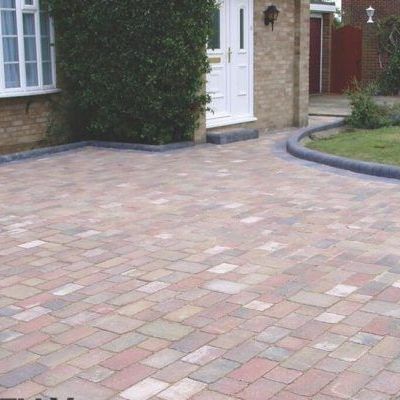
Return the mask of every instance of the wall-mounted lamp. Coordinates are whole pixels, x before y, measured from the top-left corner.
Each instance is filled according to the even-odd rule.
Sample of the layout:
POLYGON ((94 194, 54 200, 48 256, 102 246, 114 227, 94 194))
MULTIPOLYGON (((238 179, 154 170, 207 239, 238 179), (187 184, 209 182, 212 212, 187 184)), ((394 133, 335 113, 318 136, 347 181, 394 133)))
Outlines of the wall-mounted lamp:
POLYGON ((272 27, 272 32, 274 29, 274 25, 278 18, 280 12, 276 6, 274 5, 269 5, 264 11, 264 21, 266 26, 268 26, 270 23, 272 27))
POLYGON ((373 18, 375 14, 375 9, 370 6, 370 7, 366 9, 367 15, 369 18, 367 22, 367 23, 371 24, 375 23, 374 22, 373 18))

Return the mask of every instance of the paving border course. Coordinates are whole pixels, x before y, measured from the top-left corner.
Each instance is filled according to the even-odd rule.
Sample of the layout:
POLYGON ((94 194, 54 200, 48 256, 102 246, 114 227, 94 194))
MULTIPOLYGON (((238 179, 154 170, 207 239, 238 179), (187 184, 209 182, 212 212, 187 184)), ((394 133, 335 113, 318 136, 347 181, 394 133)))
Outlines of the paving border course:
POLYGON ((298 158, 337 168, 368 175, 387 178, 398 179, 400 180, 400 167, 372 162, 361 161, 333 155, 306 148, 302 142, 304 139, 311 138, 311 135, 315 133, 337 128, 344 126, 345 123, 343 119, 342 121, 300 129, 292 136, 288 139, 286 146, 288 153, 298 158))

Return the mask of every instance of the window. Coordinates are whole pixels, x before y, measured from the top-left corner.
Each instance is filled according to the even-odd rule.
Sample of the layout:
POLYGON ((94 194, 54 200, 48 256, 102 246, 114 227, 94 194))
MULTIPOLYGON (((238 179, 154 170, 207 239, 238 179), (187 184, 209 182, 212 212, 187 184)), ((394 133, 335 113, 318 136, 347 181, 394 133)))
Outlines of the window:
POLYGON ((54 37, 51 21, 48 12, 39 8, 39 0, 0 0, 0 31, 1 35, 0 46, 0 97, 15 96, 19 95, 40 93, 55 90, 55 55, 53 43, 54 37))

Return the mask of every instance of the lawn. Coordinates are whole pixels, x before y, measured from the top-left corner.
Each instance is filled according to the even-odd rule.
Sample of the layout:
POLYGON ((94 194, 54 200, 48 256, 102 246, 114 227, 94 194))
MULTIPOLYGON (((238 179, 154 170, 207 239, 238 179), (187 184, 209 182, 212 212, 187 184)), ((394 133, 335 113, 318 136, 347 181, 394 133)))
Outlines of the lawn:
POLYGON ((386 164, 400 165, 400 127, 390 127, 374 130, 359 130, 350 132, 346 132, 324 139, 315 140, 305 144, 308 148, 331 154, 349 158, 375 162, 386 164))

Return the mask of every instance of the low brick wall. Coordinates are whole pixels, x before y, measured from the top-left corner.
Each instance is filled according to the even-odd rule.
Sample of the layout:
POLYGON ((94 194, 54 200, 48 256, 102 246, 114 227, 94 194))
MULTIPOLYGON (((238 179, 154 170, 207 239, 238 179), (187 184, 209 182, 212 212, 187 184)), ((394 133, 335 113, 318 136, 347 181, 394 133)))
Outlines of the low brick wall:
POLYGON ((50 95, 44 95, 42 96, 34 96, 15 98, 8 98, 0 99, 0 154, 3 154, 31 149, 39 146, 44 143, 48 127, 50 108, 50 95))

